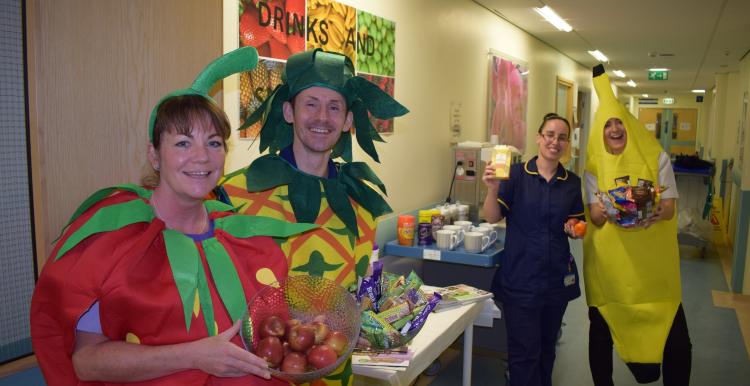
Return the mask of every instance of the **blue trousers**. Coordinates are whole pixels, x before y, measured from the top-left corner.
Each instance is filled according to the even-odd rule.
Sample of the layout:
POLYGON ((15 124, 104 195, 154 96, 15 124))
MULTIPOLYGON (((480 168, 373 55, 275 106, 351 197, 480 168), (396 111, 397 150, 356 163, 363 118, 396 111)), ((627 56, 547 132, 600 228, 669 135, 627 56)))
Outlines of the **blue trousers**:
POLYGON ((542 304, 538 306, 528 307, 517 305, 507 301, 503 305, 508 341, 509 370, 510 386, 551 386, 552 371, 555 358, 555 349, 558 333, 561 327, 563 316, 567 307, 567 303, 542 304))

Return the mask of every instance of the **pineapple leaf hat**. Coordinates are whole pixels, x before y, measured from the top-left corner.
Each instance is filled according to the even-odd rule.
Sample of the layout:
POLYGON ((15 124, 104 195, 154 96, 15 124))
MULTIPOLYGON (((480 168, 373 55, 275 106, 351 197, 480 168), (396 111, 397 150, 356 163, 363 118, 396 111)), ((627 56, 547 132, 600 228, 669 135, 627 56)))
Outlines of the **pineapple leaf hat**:
MULTIPOLYGON (((282 82, 261 105, 250 115, 239 129, 244 129, 261 120, 262 124, 260 135, 260 152, 267 150, 275 154, 293 143, 293 128, 284 118, 282 110, 283 103, 289 101, 300 92, 311 87, 325 87, 341 93, 347 102, 347 107, 353 114, 357 143, 374 161, 379 162, 379 157, 372 141, 385 142, 370 122, 369 115, 382 119, 389 119, 407 114, 409 110, 383 91, 376 85, 361 77, 356 76, 351 60, 343 54, 316 49, 302 52, 289 57, 282 78, 282 82)), ((341 157, 345 162, 352 162, 352 145, 351 130, 342 134, 332 151, 331 158, 341 157)))

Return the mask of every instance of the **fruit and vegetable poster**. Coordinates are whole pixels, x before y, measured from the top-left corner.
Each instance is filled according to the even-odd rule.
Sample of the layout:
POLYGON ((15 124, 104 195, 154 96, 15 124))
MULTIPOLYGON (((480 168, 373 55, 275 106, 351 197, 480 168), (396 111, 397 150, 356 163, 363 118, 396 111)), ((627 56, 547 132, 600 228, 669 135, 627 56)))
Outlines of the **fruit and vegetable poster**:
POLYGON ((488 123, 489 138, 491 142, 506 145, 511 145, 523 152, 525 148, 526 140, 527 83, 528 70, 526 64, 516 60, 491 53, 490 58, 489 112, 488 123))
MULTIPOLYGON (((329 0, 239 0, 239 47, 252 46, 257 49, 260 57, 258 65, 255 70, 240 74, 240 120, 244 121, 274 89, 280 82, 286 61, 290 55, 306 50, 316 48, 343 53, 350 58, 358 75, 367 78, 393 97, 395 86, 395 23, 386 19, 338 2, 329 0)), ((370 119, 379 133, 393 133, 393 120, 370 119)), ((241 138, 256 139, 260 129, 260 122, 239 133, 241 138)))

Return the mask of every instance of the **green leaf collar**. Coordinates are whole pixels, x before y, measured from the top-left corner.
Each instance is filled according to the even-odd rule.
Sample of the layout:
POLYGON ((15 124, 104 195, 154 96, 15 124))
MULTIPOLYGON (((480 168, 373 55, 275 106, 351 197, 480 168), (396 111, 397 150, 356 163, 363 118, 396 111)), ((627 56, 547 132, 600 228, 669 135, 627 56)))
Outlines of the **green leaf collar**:
POLYGON ((337 177, 330 179, 323 178, 304 173, 276 154, 269 154, 258 158, 245 170, 248 192, 258 192, 288 184, 290 202, 297 221, 313 223, 319 214, 321 199, 324 193, 329 206, 355 236, 359 237, 355 211, 350 202, 349 197, 367 210, 375 217, 392 212, 390 207, 380 194, 370 187, 367 182, 377 186, 382 193, 387 194, 384 185, 365 162, 355 162, 340 164, 337 177))

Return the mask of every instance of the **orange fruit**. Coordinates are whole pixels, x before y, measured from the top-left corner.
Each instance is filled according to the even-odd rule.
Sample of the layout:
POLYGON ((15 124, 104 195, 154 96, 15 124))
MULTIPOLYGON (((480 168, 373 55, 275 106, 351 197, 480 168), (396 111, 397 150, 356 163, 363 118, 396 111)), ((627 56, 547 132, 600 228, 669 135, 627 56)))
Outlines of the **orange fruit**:
POLYGON ((582 237, 585 235, 586 231, 586 222, 581 221, 576 223, 573 228, 576 237, 582 237))

